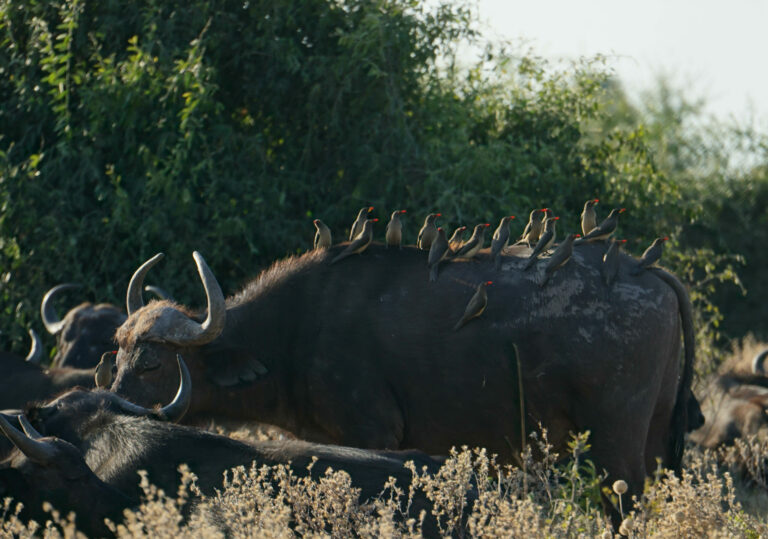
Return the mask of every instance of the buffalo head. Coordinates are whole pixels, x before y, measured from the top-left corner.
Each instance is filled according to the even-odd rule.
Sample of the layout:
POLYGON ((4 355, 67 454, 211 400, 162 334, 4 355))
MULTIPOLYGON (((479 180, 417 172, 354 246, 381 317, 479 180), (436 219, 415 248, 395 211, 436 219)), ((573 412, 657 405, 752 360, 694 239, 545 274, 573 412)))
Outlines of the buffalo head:
POLYGON ((175 361, 178 374, 173 373, 178 381, 176 394, 171 402, 163 407, 147 408, 127 400, 110 391, 98 390, 93 391, 76 388, 65 393, 48 403, 29 406, 25 412, 32 423, 45 434, 53 433, 78 445, 88 430, 101 428, 105 412, 114 415, 148 416, 166 421, 175 422, 180 421, 188 409, 191 401, 191 380, 189 372, 181 356, 177 356, 175 361))
POLYGON ((135 273, 129 285, 127 296, 127 308, 129 317, 116 333, 119 349, 117 357, 117 373, 112 389, 120 394, 127 395, 133 400, 147 406, 170 398, 176 386, 175 362, 174 357, 179 352, 186 356, 194 356, 197 348, 212 341, 222 333, 226 320, 225 302, 221 289, 212 272, 201 255, 197 251, 193 254, 207 297, 207 316, 202 322, 198 321, 190 311, 168 300, 152 301, 145 306, 141 298, 141 288, 144 276, 148 270, 162 258, 162 254, 157 255, 143 264, 135 273))
POLYGON ((129 498, 102 482, 87 465, 81 452, 69 442, 53 437, 43 437, 31 426, 23 415, 17 417, 23 432, 11 424, 16 421, 0 414, 0 431, 18 449, 0 465, 0 497, 10 496, 24 505, 20 517, 25 520, 30 519, 43 522, 51 517, 44 510, 45 501, 60 511, 74 511, 77 515, 78 528, 90 535, 106 535, 110 533, 104 522, 105 517, 118 522, 123 509, 134 504, 129 498))
POLYGON ((56 286, 46 293, 41 304, 41 316, 47 331, 57 338, 57 352, 52 362, 52 366, 67 366, 81 368, 95 367, 104 352, 115 348, 114 335, 116 329, 125 321, 126 317, 118 308, 110 304, 101 304, 83 303, 72 309, 60 320, 53 307, 53 301, 61 292, 79 287, 79 285, 69 283, 56 286))

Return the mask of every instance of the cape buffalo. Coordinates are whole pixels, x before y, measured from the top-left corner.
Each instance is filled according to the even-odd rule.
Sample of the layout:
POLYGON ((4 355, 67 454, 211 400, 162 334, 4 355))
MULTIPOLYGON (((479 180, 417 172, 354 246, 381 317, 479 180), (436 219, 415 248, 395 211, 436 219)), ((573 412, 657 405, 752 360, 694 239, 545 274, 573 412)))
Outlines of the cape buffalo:
MULTIPOLYGON (((59 318, 53 306, 54 300, 64 291, 79 288, 79 285, 68 283, 55 286, 46 293, 41 303, 41 316, 46 330, 57 338, 57 351, 50 365, 60 367, 66 366, 80 368, 88 368, 96 366, 104 352, 116 349, 114 337, 115 331, 126 319, 126 314, 114 305, 106 303, 96 304, 85 302, 68 311, 63 319, 59 318)), ((163 299, 168 299, 168 294, 159 287, 148 286, 144 289, 163 299)))
MULTIPOLYGON (((608 471, 610 479, 627 479, 633 494, 641 491, 646 475, 656 468, 656 457, 673 470, 680 468, 694 357, 690 303, 682 283, 661 268, 632 277, 627 274, 637 261, 623 254, 619 276, 612 288, 606 287, 599 272, 605 246, 596 243, 577 247, 572 258, 542 290, 538 285, 543 262, 536 263, 536 271, 520 271, 531 250, 524 246, 508 247, 498 273, 484 249, 479 260, 447 262, 437 283, 429 283, 425 252, 409 246, 395 252, 373 243, 365 253, 331 266, 330 262, 347 243, 279 261, 226 302, 215 277, 199 253, 193 254, 207 297, 207 310, 201 316, 169 301, 130 305, 132 313, 118 331, 118 372, 112 389, 147 406, 174 392, 176 352, 187 358, 196 388, 189 415, 255 419, 280 426, 305 439, 369 448, 416 448, 438 455, 457 445, 482 446, 512 462, 522 448, 521 418, 529 431, 541 422, 556 450, 564 454, 571 433, 590 430, 594 463, 608 471), (479 282, 494 280, 483 315, 457 331, 451 331, 479 282), (687 351, 680 371, 681 321, 687 351), (520 387, 523 391, 524 413, 520 411, 520 387)), ((136 271, 145 274, 154 258, 136 271)))
POLYGON ((707 386, 706 412, 707 420, 706 424, 691 435, 693 441, 707 448, 714 448, 721 445, 730 445, 738 438, 756 434, 762 428, 768 425, 768 376, 763 365, 768 355, 768 350, 763 350, 752 359, 752 374, 730 372, 716 376, 707 386))
POLYGON ((45 369, 29 358, 36 354, 42 355, 42 351, 34 352, 42 346, 33 340, 32 350, 25 361, 22 357, 9 353, 0 353, 0 409, 7 408, 21 408, 28 402, 33 401, 46 400, 74 386, 94 387, 94 369, 75 369, 67 367, 45 369))
MULTIPOLYGON (((198 476, 198 485, 204 493, 211 495, 221 486, 224 470, 256 461, 257 465, 289 464, 295 475, 304 477, 313 458, 318 458, 311 471, 313 478, 321 477, 328 468, 346 471, 350 476, 353 486, 360 489, 361 501, 371 500, 378 495, 389 477, 396 477, 398 486, 407 488, 412 479, 411 472, 403 465, 409 460, 433 473, 439 469, 439 463, 419 451, 373 451, 288 440, 245 443, 190 427, 172 424, 183 416, 191 397, 189 373, 179 357, 178 368, 181 372, 180 385, 173 401, 161 409, 147 409, 127 401, 111 392, 100 390, 87 391, 79 389, 71 390, 49 403, 28 407, 26 414, 34 428, 45 435, 67 440, 84 453, 87 466, 105 483, 136 500, 141 495, 137 470, 147 470, 150 481, 167 492, 176 492, 179 482, 178 466, 184 462, 198 476)), ((416 496, 411 507, 412 516, 417 516, 422 509, 430 510, 430 503, 422 492, 416 496)), ((433 529, 434 523, 428 523, 425 530, 433 529)))
POLYGON ((24 521, 31 520, 43 523, 51 517, 42 509, 45 501, 66 514, 71 511, 76 512, 78 529, 90 536, 112 535, 104 523, 105 517, 116 522, 121 521, 122 512, 125 508, 138 505, 139 499, 132 499, 100 480, 86 464, 81 453, 71 444, 63 440, 51 437, 34 439, 21 432, 0 414, 0 430, 18 448, 4 462, 0 462, 0 499, 10 497, 24 505, 19 517, 24 521))

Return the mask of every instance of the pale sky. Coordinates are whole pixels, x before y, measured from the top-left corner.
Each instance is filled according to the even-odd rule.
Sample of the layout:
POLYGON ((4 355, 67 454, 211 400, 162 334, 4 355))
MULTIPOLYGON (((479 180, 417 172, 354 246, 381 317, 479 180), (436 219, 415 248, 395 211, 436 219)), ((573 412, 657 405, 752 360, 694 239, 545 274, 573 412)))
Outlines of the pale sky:
POLYGON ((677 84, 691 89, 693 96, 707 97, 710 112, 725 120, 732 114, 738 119, 746 119, 752 110, 761 126, 768 126, 768 0, 646 0, 642 1, 610 0, 478 0, 483 32, 486 36, 512 40, 525 39, 539 55, 553 59, 605 54, 629 92, 650 88, 658 71, 669 73, 677 84))

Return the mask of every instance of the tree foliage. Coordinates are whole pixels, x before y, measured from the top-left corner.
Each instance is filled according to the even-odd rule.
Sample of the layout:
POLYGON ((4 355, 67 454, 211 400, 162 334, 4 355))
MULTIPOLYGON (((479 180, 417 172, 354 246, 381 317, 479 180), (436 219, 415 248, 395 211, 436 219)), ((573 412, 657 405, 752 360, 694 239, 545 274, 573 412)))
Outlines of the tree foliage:
MULTIPOLYGON (((38 326, 37 303, 46 289, 60 281, 82 281, 93 299, 121 303, 130 274, 142 261, 160 250, 169 255, 152 276, 183 303, 203 302, 190 255, 194 248, 204 253, 226 291, 232 292, 270 260, 311 247, 313 217, 321 217, 340 238, 361 206, 373 204, 381 218, 402 207, 409 209, 406 239, 412 242, 426 212, 441 210, 448 226, 497 220, 512 212, 523 222, 532 207, 550 206, 562 215, 561 230, 577 230, 579 213, 585 199, 599 196, 604 214, 613 206, 630 208, 620 228, 636 254, 657 234, 668 233, 700 216, 703 207, 685 197, 679 180, 659 169, 642 127, 608 127, 613 110, 606 98, 610 80, 599 59, 554 67, 535 55, 488 45, 474 64, 460 68, 457 51, 461 43, 480 42, 471 11, 462 3, 447 2, 428 9, 415 0, 171 1, 1 0, 0 7, 0 254, 3 348, 25 348, 24 326, 38 326)), ((684 263, 700 264, 695 254, 684 263)))

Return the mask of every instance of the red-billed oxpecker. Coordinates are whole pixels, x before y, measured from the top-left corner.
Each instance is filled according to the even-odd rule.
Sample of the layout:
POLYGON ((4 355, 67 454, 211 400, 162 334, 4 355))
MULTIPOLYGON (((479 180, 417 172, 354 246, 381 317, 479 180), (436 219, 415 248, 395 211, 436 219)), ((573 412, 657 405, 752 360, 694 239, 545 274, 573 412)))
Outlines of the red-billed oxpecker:
POLYGON ((546 252, 552 245, 555 241, 556 237, 556 223, 559 217, 547 217, 544 222, 544 230, 532 252, 523 268, 524 271, 528 270, 535 262, 538 256, 546 252))
POLYGON ((439 264, 446 258, 446 256, 450 251, 448 242, 443 227, 437 228, 438 235, 431 245, 428 256, 428 265, 430 272, 429 281, 434 282, 437 280, 439 264))
POLYGON ((402 223, 399 216, 406 213, 406 210, 397 210, 392 213, 390 220, 386 227, 385 239, 387 247, 395 247, 402 248, 402 223))
POLYGON ((487 305, 487 294, 486 287, 492 284, 492 281, 485 281, 478 285, 475 293, 469 301, 463 315, 453 328, 455 331, 459 329, 472 319, 480 316, 484 311, 487 305))
POLYGON ((314 219, 313 223, 316 229, 314 240, 314 249, 328 248, 332 246, 332 233, 328 226, 319 219, 314 219))
POLYGON ((645 269, 655 264, 662 257, 663 246, 664 242, 668 241, 669 237, 664 237, 662 238, 656 238, 651 245, 644 252, 641 258, 637 262, 637 266, 630 271, 630 275, 637 275, 641 273, 643 269, 645 269))
POLYGON ((340 253, 331 261, 331 265, 354 254, 359 254, 366 250, 372 241, 373 237, 373 223, 379 220, 375 218, 366 220, 363 226, 361 233, 340 253))
POLYGON ((590 232, 597 226, 597 215, 594 207, 599 201, 599 199, 592 199, 585 202, 581 217, 581 222, 582 234, 586 236, 590 232))
POLYGON ((451 258, 455 258, 472 259, 479 251, 483 247, 485 231, 490 225, 488 222, 483 224, 479 224, 474 227, 473 233, 469 240, 465 243, 462 246, 451 258))
POLYGON ((352 226, 350 230, 350 234, 349 239, 351 241, 355 239, 362 232, 364 224, 368 218, 368 214, 375 208, 372 206, 368 206, 360 209, 357 216, 355 221, 352 226))
POLYGON ((545 209, 535 209, 531 211, 528 222, 518 241, 526 243, 529 247, 533 245, 537 242, 542 230, 542 226, 544 218, 548 209, 544 208, 545 209))
POLYGON ((586 242, 605 240, 610 237, 617 228, 619 215, 627 210, 625 208, 614 208, 605 220, 600 223, 600 225, 593 229, 587 234, 574 243, 577 245, 586 242))
POLYGON ((466 226, 461 226, 456 228, 450 239, 448 241, 451 252, 456 252, 463 244, 464 234, 467 228, 466 226))
POLYGON ((429 250, 433 241, 436 239, 437 235, 436 219, 443 215, 440 213, 432 213, 426 217, 423 225, 418 234, 417 241, 417 248, 424 250, 429 250))
POLYGON ((555 271, 564 266, 571 258, 573 251, 573 243, 576 238, 580 237, 580 234, 569 234, 561 244, 557 248, 549 259, 548 259, 544 269, 544 278, 539 286, 544 287, 555 271))
POLYGON ((493 261, 496 270, 500 270, 501 260, 501 253, 508 245, 510 236, 509 223, 516 217, 513 215, 503 217, 493 235, 491 245, 490 256, 493 261))

